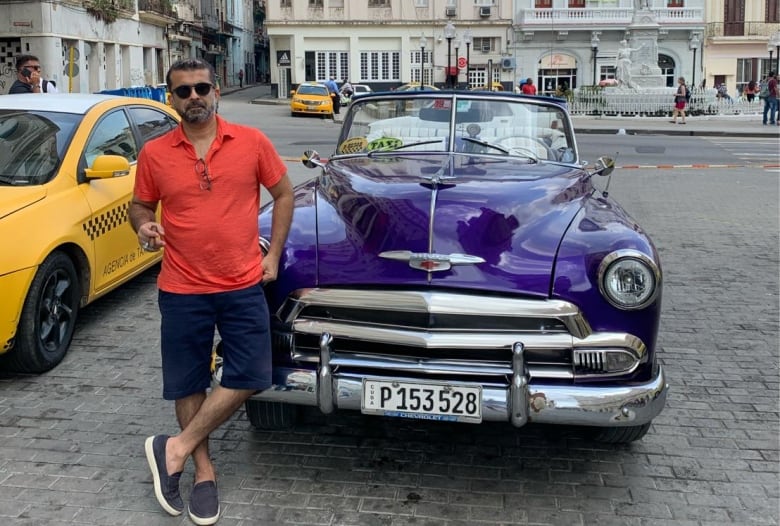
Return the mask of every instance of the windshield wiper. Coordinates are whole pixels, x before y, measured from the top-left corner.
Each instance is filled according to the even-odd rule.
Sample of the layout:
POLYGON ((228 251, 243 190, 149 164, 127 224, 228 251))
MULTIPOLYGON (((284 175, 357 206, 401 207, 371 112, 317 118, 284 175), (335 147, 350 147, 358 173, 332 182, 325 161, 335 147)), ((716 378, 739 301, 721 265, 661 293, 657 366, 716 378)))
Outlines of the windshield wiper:
POLYGON ((421 145, 438 143, 442 143, 442 139, 431 139, 433 140, 428 140, 410 143, 400 145, 393 147, 389 147, 381 148, 368 152, 366 156, 371 157, 375 153, 379 153, 390 152, 403 149, 414 146, 421 145))
POLYGON ((12 186, 16 186, 20 183, 27 184, 28 180, 19 180, 16 176, 0 174, 0 183, 12 186))

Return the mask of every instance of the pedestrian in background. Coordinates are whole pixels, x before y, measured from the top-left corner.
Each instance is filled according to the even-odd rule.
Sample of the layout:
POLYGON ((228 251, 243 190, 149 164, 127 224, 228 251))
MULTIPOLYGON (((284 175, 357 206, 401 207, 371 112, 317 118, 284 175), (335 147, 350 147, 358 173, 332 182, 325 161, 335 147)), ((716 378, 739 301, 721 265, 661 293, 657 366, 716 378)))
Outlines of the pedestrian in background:
POLYGON ((751 80, 744 89, 743 93, 746 99, 749 103, 753 101, 758 93, 759 89, 757 84, 755 80, 751 80))
POLYGON ((675 105, 673 110, 671 123, 677 124, 677 117, 680 116, 681 120, 681 124, 686 124, 685 119, 686 118, 685 111, 687 100, 688 89, 685 83, 684 77, 678 77, 678 87, 675 96, 675 105))
POLYGON ((240 69, 238 73, 239 85, 240 89, 241 88, 243 87, 243 83, 244 75, 243 69, 240 69))
POLYGON ((20 55, 16 57, 15 64, 17 78, 11 86, 8 93, 10 94, 41 93, 42 89, 41 66, 38 57, 31 55, 20 55))
POLYGON ((340 105, 340 101, 339 88, 334 76, 331 76, 330 79, 325 82, 326 87, 327 87, 332 100, 333 110, 333 114, 339 114, 340 105))
POLYGON ((212 525, 218 520, 220 513, 216 471, 209 454, 209 435, 238 409, 251 394, 271 387, 271 350, 269 313, 261 284, 276 280, 280 258, 292 219, 293 195, 285 165, 267 136, 255 128, 229 123, 215 113, 219 94, 214 67, 201 59, 183 59, 171 65, 166 77, 172 105, 182 118, 179 127, 145 144, 138 157, 134 194, 128 214, 142 249, 153 252, 164 247, 162 265, 158 278, 158 300, 161 317, 161 347, 163 399, 175 401, 175 412, 181 432, 174 436, 159 434, 146 439, 145 452, 152 475, 155 497, 169 515, 179 516, 185 508, 178 485, 188 457, 194 460, 195 474, 187 513, 197 525, 212 525), (269 251, 263 256, 258 245, 258 215, 262 186, 267 189, 274 201, 269 251), (212 386, 210 366, 216 326, 223 342, 223 366, 221 380, 212 386), (161 223, 156 221, 157 206, 161 205, 161 223))
POLYGON ((529 95, 537 95, 537 90, 533 83, 533 80, 529 77, 522 86, 521 89, 521 93, 529 95))
MULTIPOLYGON (((763 125, 771 124, 772 125, 776 124, 780 125, 780 120, 776 120, 776 114, 778 110, 778 103, 777 80, 775 71, 770 71, 765 84, 766 94, 764 98, 764 102, 763 117, 762 121, 763 125)), ((765 93, 763 89, 761 93, 765 93)))

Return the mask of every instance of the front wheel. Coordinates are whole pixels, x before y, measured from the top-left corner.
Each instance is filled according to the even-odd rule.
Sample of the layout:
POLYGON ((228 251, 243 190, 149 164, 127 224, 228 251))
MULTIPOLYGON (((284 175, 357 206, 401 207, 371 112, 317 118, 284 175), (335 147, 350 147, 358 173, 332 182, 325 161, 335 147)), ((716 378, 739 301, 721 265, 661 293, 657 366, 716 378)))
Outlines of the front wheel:
POLYGON ((593 431, 593 439, 599 442, 613 444, 629 443, 640 439, 644 437, 650 429, 651 423, 647 423, 639 426, 617 427, 598 428, 593 431))
POLYGON ((274 430, 290 428, 294 426, 298 418, 298 406, 279 402, 272 402, 249 399, 245 402, 245 409, 248 418, 253 427, 262 430, 274 430))
POLYGON ((43 373, 55 367, 65 357, 73 335, 80 302, 80 288, 79 281, 74 265, 68 256, 61 252, 54 252, 48 256, 40 266, 32 282, 23 307, 14 347, 10 352, 3 356, 1 362, 3 367, 17 372, 34 373, 43 373))

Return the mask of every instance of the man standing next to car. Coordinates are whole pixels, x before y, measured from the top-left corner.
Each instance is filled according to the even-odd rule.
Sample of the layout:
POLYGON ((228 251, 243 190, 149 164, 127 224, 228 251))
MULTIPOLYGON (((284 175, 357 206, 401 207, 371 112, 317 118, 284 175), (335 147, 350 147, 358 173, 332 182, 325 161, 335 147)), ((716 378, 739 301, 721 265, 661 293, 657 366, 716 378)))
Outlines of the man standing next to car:
POLYGON ((294 193, 283 162, 267 136, 254 128, 229 123, 215 113, 219 92, 213 67, 201 59, 184 59, 172 65, 166 77, 172 105, 183 119, 176 129, 147 143, 139 154, 133 201, 128 214, 143 250, 165 250, 158 280, 158 299, 161 316, 161 343, 163 398, 175 401, 175 413, 182 432, 174 436, 160 434, 146 438, 145 449, 158 502, 167 513, 177 516, 185 509, 179 490, 179 480, 188 457, 192 457, 195 466, 194 481, 187 513, 197 525, 211 525, 218 520, 220 512, 215 469, 209 454, 208 435, 231 416, 251 394, 271 387, 271 368, 269 314, 261 284, 276 279, 282 250, 290 228, 294 193), (274 200, 269 251, 262 256, 258 243, 258 215, 262 187, 266 188, 274 200), (216 326, 223 341, 223 371, 221 381, 206 395, 211 383, 210 362, 216 326), (162 205, 162 222, 155 221, 158 204, 162 205))
POLYGON ((339 114, 340 104, 340 97, 339 88, 334 76, 327 81, 325 83, 326 87, 327 87, 332 100, 333 110, 333 114, 339 114))

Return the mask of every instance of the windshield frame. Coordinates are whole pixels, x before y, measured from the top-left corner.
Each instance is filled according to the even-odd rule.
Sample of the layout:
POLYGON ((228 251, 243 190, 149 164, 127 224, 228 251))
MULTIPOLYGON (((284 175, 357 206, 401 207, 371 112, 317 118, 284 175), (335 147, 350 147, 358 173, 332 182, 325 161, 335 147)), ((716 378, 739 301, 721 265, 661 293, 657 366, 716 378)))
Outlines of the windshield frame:
POLYGON ((507 93, 493 93, 438 91, 367 94, 354 101, 345 117, 334 156, 375 154, 390 155, 397 150, 405 154, 438 153, 528 157, 537 161, 579 165, 579 156, 570 116, 563 103, 543 97, 529 97, 507 93), (501 130, 511 130, 522 139, 527 139, 528 145, 505 145, 495 140, 508 139, 501 130), (399 144, 406 144, 408 148, 387 148, 380 139, 395 140, 399 144), (409 137, 399 140, 393 132, 400 128, 413 131, 409 137), (429 146, 422 149, 409 148, 414 143, 429 146), (430 146, 436 137, 440 138, 441 146, 430 146), (463 138, 476 138, 480 141, 463 141, 463 138), (472 147, 464 148, 463 142, 471 143, 472 147))

